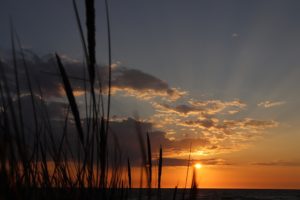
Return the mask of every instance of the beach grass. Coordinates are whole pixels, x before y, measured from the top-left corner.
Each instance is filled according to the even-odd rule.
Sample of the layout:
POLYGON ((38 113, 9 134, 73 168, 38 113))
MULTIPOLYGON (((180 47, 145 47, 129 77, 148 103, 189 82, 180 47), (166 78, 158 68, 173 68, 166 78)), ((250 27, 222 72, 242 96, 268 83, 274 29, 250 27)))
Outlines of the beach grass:
MULTIPOLYGON (((107 88, 103 88, 103 84, 96 66, 95 8, 93 0, 85 0, 86 16, 86 35, 82 25, 76 1, 72 1, 85 61, 86 69, 88 76, 83 78, 83 85, 85 96, 85 111, 80 110, 72 86, 71 76, 67 74, 63 61, 59 53, 55 53, 56 64, 67 101, 64 124, 59 134, 55 133, 51 124, 47 106, 42 90, 38 81, 33 82, 34 78, 29 69, 22 47, 21 41, 11 22, 11 40, 15 88, 10 88, 3 63, 0 59, 0 75, 1 79, 0 90, 1 106, 0 119, 0 199, 128 199, 133 196, 132 171, 132 167, 129 158, 125 162, 118 144, 118 139, 110 133, 110 120, 112 77, 112 64, 110 19, 109 12, 109 2, 105 0, 107 38, 108 46, 108 78, 107 88), (33 118, 33 127, 28 128, 23 124, 27 114, 23 113, 20 88, 21 84, 28 86, 33 118), (25 83, 21 83, 19 68, 24 68, 26 79, 25 83), (114 144, 113 148, 108 149, 108 137, 114 138, 114 144), (70 123, 74 123, 76 128, 70 139, 70 123), (17 62, 17 51, 20 52, 22 63, 17 62), (109 158, 109 151, 114 151, 113 158, 109 158), (38 90, 34 89, 33 85, 37 85, 38 90), (106 96, 107 101, 103 101, 106 96)), ((159 148, 157 163, 157 184, 153 184, 153 176, 154 160, 151 145, 151 138, 149 134, 142 131, 139 119, 136 123, 137 142, 139 143, 142 157, 140 184, 140 188, 144 187, 142 181, 146 179, 147 199, 162 199, 161 193, 163 172, 163 147, 159 148), (157 190, 157 196, 151 191, 157 190)), ((197 188, 197 184, 194 178, 191 185, 191 194, 187 196, 183 191, 182 199, 196 198, 194 192, 197 188)), ((172 198, 177 200, 177 185, 172 198)), ((138 197, 142 199, 144 190, 140 189, 138 197)), ((190 165, 190 158, 187 164, 187 178, 190 165)))

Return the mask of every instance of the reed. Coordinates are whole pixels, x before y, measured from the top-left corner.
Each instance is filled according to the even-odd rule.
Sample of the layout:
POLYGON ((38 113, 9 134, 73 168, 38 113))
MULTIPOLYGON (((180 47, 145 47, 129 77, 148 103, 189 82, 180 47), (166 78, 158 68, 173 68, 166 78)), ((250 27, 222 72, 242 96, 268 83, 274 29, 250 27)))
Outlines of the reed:
MULTIPOLYGON (((86 23, 87 31, 88 51, 88 65, 89 75, 91 87, 92 88, 94 87, 95 77, 95 65, 96 61, 95 50, 96 43, 95 34, 95 13, 94 0, 85 0, 86 10, 86 23)), ((76 8, 76 4, 74 4, 75 11, 77 10, 76 8)), ((76 17, 78 15, 77 13, 76 17)), ((79 22, 79 20, 76 21, 79 22)))
POLYGON ((163 166, 162 160, 162 156, 163 158, 162 153, 162 146, 160 145, 159 153, 158 166, 158 187, 157 185, 158 191, 158 199, 161 199, 161 184, 162 168, 162 164, 163 166))
MULTIPOLYGON (((85 0, 86 34, 86 40, 76 1, 72 0, 76 20, 85 60, 85 67, 84 72, 88 72, 87 77, 80 78, 68 75, 61 57, 56 53, 55 58, 67 102, 65 115, 62 121, 62 126, 58 133, 54 131, 41 84, 31 72, 19 37, 11 23, 11 38, 14 88, 12 88, 3 64, 0 59, 0 173, 0 199, 99 199, 128 199, 133 191, 132 164, 127 157, 127 168, 118 139, 109 125, 110 121, 112 74, 112 54, 109 4, 108 0, 104 0, 105 9, 108 49, 108 67, 107 88, 103 88, 97 66, 96 59, 96 42, 95 9, 94 0, 85 0), (21 85, 26 85, 30 98, 31 110, 33 117, 33 127, 25 127, 25 114, 23 112, 21 85), (83 81, 85 94, 84 99, 85 116, 83 121, 82 114, 74 94, 73 81, 83 81), (25 84, 20 81, 21 69, 25 72, 25 84), (17 62, 18 51, 21 56, 21 64, 17 62), (71 135, 71 124, 74 128, 76 133, 71 135), (113 147, 109 148, 109 139, 112 139, 113 147), (99 86, 99 94, 96 98, 96 90, 99 86), (106 106, 104 100, 103 95, 107 95, 106 106)), ((162 200, 161 188, 163 165, 163 149, 160 145, 157 162, 153 163, 153 158, 151 142, 151 134, 142 130, 140 122, 137 118, 135 126, 141 154, 141 164, 140 187, 142 187, 144 179, 148 190, 147 199, 151 198, 151 190, 157 189, 157 198, 162 200), (157 188, 153 185, 153 170, 157 166, 157 188)), ((142 199, 144 190, 140 189, 138 198, 142 199)), ((197 184, 193 178, 192 188, 196 188, 197 184)), ((177 185, 172 198, 176 200, 177 185)), ((190 160, 189 155, 187 174, 188 175, 190 160)))
POLYGON ((111 99, 111 95, 112 77, 112 71, 111 67, 112 63, 112 56, 111 37, 110 18, 109 9, 108 0, 105 0, 105 4, 106 18, 107 34, 108 50, 108 67, 109 71, 108 78, 108 94, 107 111, 107 126, 106 124, 107 129, 105 130, 108 130, 109 124, 110 115, 111 99))
POLYGON ((128 176, 128 184, 130 190, 132 187, 132 183, 131 172, 131 168, 129 158, 127 160, 127 170, 128 174, 127 172, 128 176))
POLYGON ((148 160, 147 164, 148 172, 148 187, 151 188, 152 178, 152 159, 151 144, 148 132, 147 134, 147 150, 148 160))
POLYGON ((76 126, 78 133, 79 138, 82 145, 84 146, 84 137, 83 130, 81 124, 80 116, 77 105, 70 82, 63 65, 59 56, 56 54, 57 63, 60 71, 63 83, 64 88, 68 99, 70 104, 71 109, 73 114, 76 126))
POLYGON ((185 184, 182 195, 182 200, 186 199, 185 198, 185 195, 187 184, 189 173, 190 164, 191 156, 192 144, 190 144, 189 157, 188 156, 187 168, 186 175, 185 184))
POLYGON ((197 198, 197 190, 198 186, 197 179, 196 169, 194 167, 193 172, 192 179, 191 183, 190 196, 189 195, 190 200, 196 200, 197 198))
POLYGON ((176 200, 178 187, 176 184, 173 194, 173 198, 171 199, 176 200))

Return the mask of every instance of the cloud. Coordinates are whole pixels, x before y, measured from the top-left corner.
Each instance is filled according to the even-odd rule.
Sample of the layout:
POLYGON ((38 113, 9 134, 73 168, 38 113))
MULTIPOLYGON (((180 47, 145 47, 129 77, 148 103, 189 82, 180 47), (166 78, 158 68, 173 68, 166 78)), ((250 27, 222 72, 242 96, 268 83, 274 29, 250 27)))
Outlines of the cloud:
POLYGON ((286 104, 286 102, 284 101, 279 101, 275 102, 269 101, 265 101, 258 104, 259 107, 269 108, 277 106, 280 106, 286 104))
MULTIPOLYGON (((195 159, 190 160, 190 165, 196 164, 197 163, 201 163, 203 165, 230 165, 233 163, 230 163, 223 159, 217 158, 208 158, 206 159, 199 159, 193 160, 195 159)), ((184 159, 170 158, 164 158, 163 161, 164 166, 187 166, 188 164, 188 159, 184 159)))
POLYGON ((158 97, 163 97, 170 100, 176 100, 181 97, 186 93, 176 88, 172 88, 164 81, 156 77, 136 69, 131 69, 124 67, 115 67, 113 70, 113 74, 112 85, 114 91, 121 91, 131 96, 135 96, 142 99, 148 99, 158 97))
POLYGON ((236 38, 241 36, 237 33, 232 33, 232 38, 236 38))
MULTIPOLYGON (((174 140, 169 138, 168 132, 156 129, 152 122, 145 120, 138 121, 131 118, 127 118, 119 119, 115 116, 114 119, 110 124, 109 143, 109 148, 110 156, 112 156, 117 146, 124 157, 129 157, 133 165, 139 166, 142 158, 137 130, 137 123, 139 124, 142 136, 145 141, 147 132, 150 137, 153 155, 154 160, 157 156, 160 144, 163 148, 164 156, 164 165, 175 166, 186 166, 186 159, 189 154, 190 144, 192 147, 192 163, 199 162, 205 165, 225 165, 232 164, 219 158, 201 158, 201 156, 212 152, 226 152, 230 148, 236 148, 234 142, 238 143, 242 140, 235 137, 240 135, 234 133, 227 135, 225 129, 236 129, 236 127, 255 127, 260 130, 274 125, 267 121, 261 121, 248 119, 233 121, 227 121, 221 125, 219 120, 213 118, 209 121, 202 120, 194 123, 200 123, 203 130, 207 130, 211 129, 211 133, 207 134, 201 134, 197 136, 193 135, 187 135, 183 138, 174 140), (223 138, 216 139, 217 128, 223 134, 223 138), (224 142, 229 145, 226 145, 221 142, 227 140, 224 137, 228 137, 232 143, 224 142)), ((62 134, 66 112, 66 104, 62 102, 46 102, 50 124, 47 124, 41 102, 40 97, 35 97, 37 106, 39 107, 38 120, 39 127, 51 125, 51 130, 55 143, 59 144, 62 134)), ((25 121, 26 133, 28 134, 27 141, 34 141, 33 136, 34 118, 32 110, 31 99, 29 95, 23 95, 21 99, 23 108, 23 113, 26 113, 25 121)), ((78 139, 75 135, 76 130, 70 114, 70 120, 68 124, 68 129, 67 136, 72 150, 75 151, 78 143, 78 139)), ((49 128, 42 134, 41 138, 50 136, 49 128)), ((84 130, 86 126, 86 119, 82 118, 84 130)))
POLYGON ((195 130, 198 134, 202 132, 205 138, 209 138, 210 143, 215 145, 216 148, 206 149, 207 152, 214 152, 214 153, 234 150, 238 150, 243 147, 242 144, 248 141, 249 142, 257 137, 261 136, 261 133, 267 129, 277 127, 279 123, 271 120, 256 120, 248 118, 236 120, 223 120, 215 118, 210 118, 212 119, 206 118, 208 119, 196 120, 189 120, 178 123, 178 125, 188 127, 195 130))
POLYGON ((136 127, 138 122, 140 128, 141 134, 145 141, 146 137, 146 133, 148 133, 150 138, 153 154, 157 154, 161 145, 163 149, 165 157, 176 157, 179 155, 185 155, 189 150, 191 142, 195 150, 211 146, 210 141, 206 138, 186 138, 179 140, 171 140, 166 137, 167 133, 166 132, 157 130, 154 128, 152 123, 145 121, 137 121, 131 118, 127 118, 120 121, 114 121, 110 123, 110 127, 112 132, 120 142, 121 149, 123 149, 123 152, 132 159, 138 161, 142 157, 140 147, 137 130, 136 127))
POLYGON ((224 125, 227 127, 231 127, 235 129, 239 128, 240 129, 263 129, 276 127, 278 126, 278 122, 271 120, 257 120, 249 118, 245 118, 247 119, 235 120, 224 120, 224 125))
MULTIPOLYGON (((40 97, 36 95, 32 98, 30 94, 21 95, 20 100, 21 109, 19 109, 17 99, 13 99, 12 103, 12 107, 14 108, 15 123, 13 123, 14 120, 10 109, 6 108, 6 112, 8 112, 9 119, 7 125, 10 126, 8 130, 3 126, 0 127, 0 130, 3 131, 12 130, 11 134, 18 128, 25 136, 24 138, 28 146, 28 150, 33 149, 33 145, 36 140, 35 136, 36 137, 35 133, 39 133, 41 140, 49 142, 49 146, 53 142, 59 143, 63 130, 64 124, 64 120, 66 112, 67 104, 60 102, 47 102, 43 101, 40 97), (22 116, 22 124, 18 117, 22 116), (16 122, 17 126, 14 126, 16 122)), ((69 128, 69 134, 72 135, 76 129, 71 125, 69 128)), ((0 109, 0 116, 2 119, 4 114, 0 109)), ((72 120, 72 117, 69 118, 72 120)), ((1 101, 0 105, 2 105, 1 101)))
POLYGON ((294 161, 278 160, 273 160, 275 161, 261 162, 256 162, 252 163, 253 165, 268 166, 300 166, 300 162, 294 161))
POLYGON ((113 89, 117 91, 120 90, 125 92, 130 95, 136 96, 140 98, 146 99, 153 98, 158 96, 168 98, 172 100, 175 100, 183 96, 185 93, 175 88, 171 88, 166 82, 156 77, 136 69, 131 69, 124 67, 115 67, 113 73, 114 73, 112 83, 113 89))
MULTIPOLYGON (((145 145, 146 135, 148 132, 150 139, 152 148, 153 158, 157 158, 160 145, 162 146, 165 158, 169 159, 169 164, 165 165, 172 165, 181 163, 185 163, 184 159, 187 159, 190 153, 189 150, 191 146, 192 150, 191 154, 194 162, 198 161, 207 165, 224 165, 233 164, 219 158, 210 159, 212 158, 203 159, 203 155, 212 156, 222 153, 226 153, 239 150, 243 148, 256 138, 255 136, 260 135, 262 131, 268 128, 276 126, 276 122, 266 121, 261 121, 249 119, 222 122, 224 121, 211 120, 214 122, 202 122, 201 127, 197 132, 199 134, 190 134, 191 129, 187 129, 188 134, 180 138, 172 138, 169 130, 159 129, 156 128, 156 124, 147 120, 140 120, 138 121, 132 118, 125 118, 119 119, 115 118, 110 124, 110 129, 109 138, 111 143, 110 147, 114 147, 115 139, 117 140, 122 153, 125 157, 129 157, 132 162, 136 165, 140 165, 142 156, 138 135, 140 133, 143 139, 145 145), (139 133, 137 131, 137 126, 139 126, 139 133)), ((180 134, 180 131, 173 133, 177 135, 180 134)), ((173 124, 174 129, 178 127, 173 124)), ((179 128, 182 125, 178 125, 179 128)))
POLYGON ((157 113, 152 117, 152 121, 155 127, 166 132, 166 137, 176 141, 188 137, 188 138, 199 137, 207 140, 209 145, 204 146, 200 149, 195 149, 195 155, 210 155, 235 151, 245 148, 252 142, 263 135, 266 130, 277 127, 279 123, 273 120, 261 120, 239 116, 232 119, 232 115, 243 111, 248 106, 240 100, 225 101, 217 100, 204 100, 200 101, 193 100, 189 100, 185 103, 178 104, 174 103, 168 103, 170 104, 154 102, 152 104, 157 113))
POLYGON ((165 113, 174 113, 180 115, 192 115, 200 113, 203 111, 202 109, 194 107, 190 105, 186 105, 182 104, 180 105, 174 106, 167 104, 162 104, 154 102, 153 101, 153 105, 158 112, 165 113))
MULTIPOLYGON (((244 148, 257 138, 262 136, 265 131, 271 128, 277 127, 279 123, 270 119, 262 120, 250 118, 246 116, 242 116, 243 112, 247 107, 246 103, 236 99, 229 101, 224 101, 217 99, 201 100, 193 99, 188 96, 186 91, 171 87, 168 83, 154 76, 136 69, 132 69, 122 66, 119 62, 113 65, 112 90, 113 94, 120 94, 126 96, 133 96, 140 100, 147 100, 142 102, 151 103, 154 114, 140 122, 143 136, 148 132, 151 138, 151 142, 153 146, 153 152, 158 152, 159 145, 163 146, 165 156, 169 158, 187 157, 189 154, 189 150, 191 143, 193 151, 192 154, 194 158, 199 158, 204 155, 214 155, 233 151, 237 151, 244 148)), ((42 89, 44 97, 51 98, 45 103, 48 107, 50 117, 54 133, 60 133, 64 124, 64 120, 66 112, 65 102, 62 98, 65 96, 56 62, 51 55, 43 57, 36 56, 27 52, 27 61, 32 82, 38 82, 42 89)), ((125 155, 132 157, 132 159, 137 161, 141 158, 137 136, 136 129, 136 120, 126 117, 118 121, 115 117, 110 125, 111 137, 112 142, 120 141, 119 145, 125 155)), ((84 76, 85 68, 81 63, 64 55, 62 59, 71 81, 75 96, 82 96, 84 91, 83 83, 88 79, 84 76)), ((15 92, 15 83, 11 61, 6 59, 2 62, 4 66, 11 90, 15 92)), ((22 94, 29 94, 25 72, 21 64, 19 69, 22 94)), ((104 92, 107 92, 107 79, 108 67, 98 66, 98 68, 104 92)), ((70 123, 69 130, 75 130, 74 124, 70 123)), ((80 98, 77 98, 79 107, 83 106, 80 98)), ((39 91, 38 84, 34 84, 34 90, 39 91)), ((86 119, 82 118, 83 126, 86 126, 86 119)), ((26 114, 28 119, 34 119, 30 114, 26 114)), ((83 115, 80 116, 84 117, 84 109, 79 109, 83 115)), ((23 113, 31 113, 29 110, 23 113)), ((72 123, 72 117, 70 114, 70 120, 72 123)), ((18 57, 18 63, 21 63, 18 57)), ((42 115, 39 119, 43 119, 42 115)))
MULTIPOLYGON (((117 92, 126 96, 133 96, 138 98, 147 100, 159 97, 168 100, 173 101, 185 95, 186 92, 179 89, 171 87, 168 83, 154 76, 136 69, 131 69, 123 66, 119 63, 114 63, 112 69, 112 92, 117 94, 117 92)), ((44 92, 44 95, 48 97, 64 97, 64 92, 61 83, 61 79, 55 58, 51 54, 41 57, 30 51, 26 51, 26 62, 30 73, 31 81, 40 85, 44 92)), ((60 56, 64 65, 73 87, 74 93, 76 96, 80 96, 84 94, 84 81, 88 81, 84 74, 87 76, 86 68, 82 63, 75 59, 68 57, 67 55, 61 54, 60 56)), ((2 53, 0 56, 2 64, 3 65, 11 88, 15 88, 14 74, 12 61, 7 54, 2 53)), ((27 93, 28 91, 26 75, 22 64, 23 62, 20 55, 18 53, 17 60, 20 80, 22 92, 27 93)), ((103 92, 107 92, 108 86, 108 67, 98 65, 97 68, 100 78, 103 92)), ((39 87, 35 86, 35 91, 37 91, 39 87)), ((94 89, 98 91, 98 87, 94 89)), ((100 85, 97 82, 96 86, 100 85)))
MULTIPOLYGON (((210 115, 218 113, 227 109, 231 109, 234 108, 239 110, 234 110, 237 112, 242 109, 246 108, 247 105, 241 101, 240 100, 226 101, 216 100, 198 101, 190 100, 189 103, 194 106, 207 109, 206 110, 207 114, 211 114, 210 115)), ((226 112, 230 112, 232 115, 232 112, 234 111, 230 110, 226 112)))
MULTIPOLYGON (((43 57, 40 57, 30 51, 25 51, 26 56, 25 60, 29 73, 29 77, 28 77, 31 82, 32 88, 35 93, 39 95, 39 89, 41 88, 45 97, 61 97, 61 79, 57 71, 57 65, 52 55, 48 55, 43 57)), ((8 84, 9 88, 14 95, 16 86, 14 75, 13 66, 12 60, 8 57, 1 57, 1 63, 4 69, 8 84)), ((29 90, 27 78, 23 61, 19 53, 17 55, 17 67, 21 93, 29 93, 29 90)), ((70 70, 68 70, 68 74, 72 76, 75 74, 82 74, 82 71, 79 72, 81 66, 77 63, 74 62, 72 70, 75 73, 70 73, 70 70)), ((83 82, 74 82, 73 84, 75 89, 82 87, 79 85, 83 82)), ((70 67, 66 67, 67 70, 70 67)))
POLYGON ((190 120, 186 121, 181 125, 186 126, 198 127, 204 129, 208 129, 215 126, 217 121, 219 120, 215 119, 205 119, 201 120, 197 119, 199 120, 190 120))
POLYGON ((169 104, 165 104, 153 103, 153 105, 156 109, 158 112, 167 113, 174 113, 180 115, 188 116, 193 115, 212 115, 219 114, 223 112, 227 114, 234 114, 238 112, 246 107, 246 104, 238 100, 228 101, 215 100, 197 101, 193 100, 189 100, 187 104, 183 104, 177 105, 174 106, 169 104))

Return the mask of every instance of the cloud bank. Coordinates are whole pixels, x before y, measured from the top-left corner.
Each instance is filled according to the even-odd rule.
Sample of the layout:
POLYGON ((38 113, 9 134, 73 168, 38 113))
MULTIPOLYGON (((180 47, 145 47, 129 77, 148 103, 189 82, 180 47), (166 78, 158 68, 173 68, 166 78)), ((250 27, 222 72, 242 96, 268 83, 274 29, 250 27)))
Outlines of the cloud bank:
MULTIPOLYGON (((228 164, 223 160, 214 157, 215 155, 239 150, 245 148, 258 138, 263 136, 263 133, 272 128, 276 128, 280 123, 269 119, 258 119, 247 117, 242 114, 247 108, 247 104, 239 99, 235 99, 227 101, 216 99, 196 99, 189 96, 187 92, 171 86, 166 82, 154 76, 137 69, 132 69, 115 63, 112 68, 112 88, 113 94, 120 94, 124 96, 131 96, 143 102, 151 105, 154 114, 141 122, 143 133, 149 132, 152 142, 154 151, 158 149, 159 145, 163 145, 164 153, 170 164, 183 161, 177 160, 179 156, 183 159, 188 156, 190 146, 192 146, 192 154, 194 158, 213 164, 228 164), (203 160, 202 156, 210 156, 216 160, 203 160)), ((33 89, 37 92, 41 86, 44 97, 48 98, 46 104, 49 110, 53 125, 57 130, 61 129, 61 125, 66 113, 65 95, 62 88, 61 81, 57 68, 56 62, 51 55, 40 57, 28 51, 26 54, 26 62, 29 68, 31 81, 35 83, 33 89)), ((137 121, 126 115, 122 120, 113 120, 111 123, 111 134, 121 141, 120 145, 127 155, 131 155, 133 160, 137 160, 141 157, 136 150, 139 146, 135 128, 137 121)), ((85 68, 83 64, 67 56, 62 56, 63 63, 70 78, 74 89, 74 93, 78 98, 84 94, 84 82, 87 81, 85 68)), ((14 73, 11 60, 2 58, 1 62, 6 74, 11 91, 15 91, 14 73)), ((17 60, 21 85, 21 91, 24 96, 24 100, 29 91, 26 82, 26 75, 19 55, 17 60)), ((108 76, 108 68, 103 66, 98 66, 99 78, 97 84, 101 83, 104 94, 107 90, 108 76)), ((267 108, 284 104, 286 102, 276 102, 266 101, 258 105, 267 108)), ((80 101, 79 106, 84 107, 80 101)), ((29 111, 23 113, 30 113, 30 109, 29 111)), ((73 130, 74 126, 69 128, 73 130)), ((84 124, 85 119, 82 119, 84 124)))
MULTIPOLYGON (((170 87, 168 83, 154 76, 136 69, 132 69, 116 64, 112 68, 112 91, 115 93, 120 92, 124 95, 137 97, 137 98, 149 100, 150 99, 160 97, 168 100, 173 101, 183 96, 185 92, 178 89, 170 87)), ((56 61, 53 55, 50 54, 42 57, 36 55, 30 51, 26 51, 26 62, 33 82, 39 84, 47 97, 61 97, 64 95, 61 83, 61 80, 56 61)), ((65 55, 60 55, 68 75, 72 83, 75 95, 79 96, 84 94, 84 81, 88 81, 86 75, 87 77, 86 67, 80 62, 65 55)), ((0 58, 11 88, 15 88, 15 84, 12 60, 8 58, 4 59, 2 54, 0 58)), ((98 76, 97 86, 101 82, 103 92, 106 92, 108 87, 108 68, 104 66, 99 65, 97 66, 98 76)), ((17 59, 19 75, 21 83, 26 83, 26 77, 22 59, 18 54, 17 59)), ((28 93, 28 89, 25 84, 21 89, 23 93, 28 93)))

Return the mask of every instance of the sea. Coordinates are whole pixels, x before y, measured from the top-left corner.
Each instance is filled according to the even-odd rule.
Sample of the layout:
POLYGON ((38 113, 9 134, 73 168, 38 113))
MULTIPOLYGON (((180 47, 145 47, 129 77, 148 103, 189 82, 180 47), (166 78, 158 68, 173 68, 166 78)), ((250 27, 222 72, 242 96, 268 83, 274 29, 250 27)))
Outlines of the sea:
POLYGON ((209 200, 300 200, 300 190, 263 189, 198 189, 193 191, 189 190, 179 189, 175 191, 175 189, 161 189, 161 191, 153 190, 150 191, 146 189, 141 190, 137 189, 133 189, 130 194, 128 199, 132 200, 145 199, 151 199, 156 200, 154 199, 169 200, 181 200, 185 199, 186 200, 190 199, 209 200))
MULTIPOLYGON (((94 189, 77 190, 59 189, 42 189, 29 191, 24 189, 23 193, 15 194, 10 194, 9 198, 3 198, 6 199, 17 199, 14 197, 24 197, 19 199, 40 199, 44 200, 51 199, 55 200, 56 199, 72 200, 83 199, 96 200, 100 199, 113 200, 300 200, 300 190, 292 190, 270 189, 193 189, 160 189, 162 190, 154 189, 123 189, 120 188, 116 189, 110 189, 106 190, 94 189), (22 195, 27 193, 27 196, 22 195)), ((3 200, 0 193, 0 200, 3 200)))

